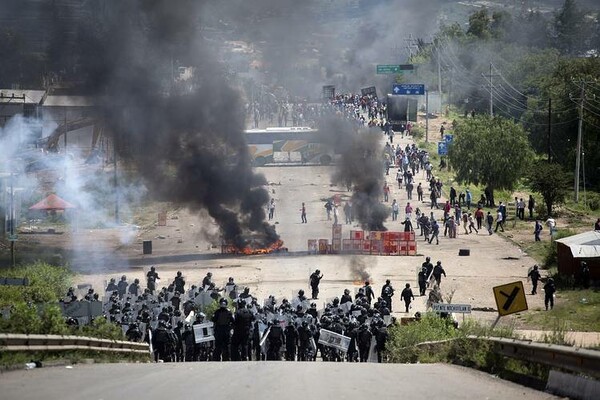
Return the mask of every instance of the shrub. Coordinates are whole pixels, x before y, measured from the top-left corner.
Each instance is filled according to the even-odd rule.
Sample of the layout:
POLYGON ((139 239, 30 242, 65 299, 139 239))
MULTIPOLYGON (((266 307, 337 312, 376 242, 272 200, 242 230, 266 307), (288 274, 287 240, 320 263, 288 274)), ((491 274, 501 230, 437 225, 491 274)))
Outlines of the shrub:
POLYGON ((389 333, 389 339, 386 345, 389 353, 389 358, 391 362, 405 362, 418 355, 418 351, 415 349, 410 350, 405 348, 424 342, 451 339, 457 336, 457 331, 454 327, 453 322, 447 318, 441 318, 435 314, 431 313, 426 313, 420 321, 405 326, 399 325, 395 325, 390 328, 389 333))
POLYGON ((8 305, 12 305, 19 302, 27 302, 40 303, 57 302, 61 296, 65 294, 71 282, 71 273, 68 268, 60 266, 53 266, 43 262, 37 262, 32 264, 4 270, 1 275, 12 278, 27 278, 29 281, 29 286, 0 286, 0 307, 8 305))

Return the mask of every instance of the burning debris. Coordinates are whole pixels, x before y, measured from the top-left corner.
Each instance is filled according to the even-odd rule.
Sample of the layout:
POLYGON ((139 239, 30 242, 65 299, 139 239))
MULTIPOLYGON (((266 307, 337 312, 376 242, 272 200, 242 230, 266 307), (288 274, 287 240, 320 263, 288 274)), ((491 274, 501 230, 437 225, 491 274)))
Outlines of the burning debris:
POLYGON ((351 276, 353 280, 353 284, 359 286, 363 286, 366 281, 373 283, 370 274, 367 270, 366 261, 363 257, 353 256, 350 261, 350 268, 351 276))
POLYGON ((264 239, 257 240, 251 239, 247 241, 247 245, 243 247, 238 247, 232 244, 225 244, 221 246, 221 253, 224 254, 247 255, 256 255, 286 252, 289 250, 285 247, 283 247, 284 241, 278 240, 264 247, 264 239))

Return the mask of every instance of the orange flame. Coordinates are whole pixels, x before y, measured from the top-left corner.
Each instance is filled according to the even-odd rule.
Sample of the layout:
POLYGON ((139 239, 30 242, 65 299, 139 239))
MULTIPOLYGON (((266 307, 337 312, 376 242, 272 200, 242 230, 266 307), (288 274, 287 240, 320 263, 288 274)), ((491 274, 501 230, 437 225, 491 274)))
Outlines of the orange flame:
POLYGON ((268 246, 260 248, 256 248, 249 246, 239 248, 233 245, 224 245, 222 248, 222 254, 234 254, 253 255, 268 254, 285 249, 283 246, 283 241, 278 240, 268 246))

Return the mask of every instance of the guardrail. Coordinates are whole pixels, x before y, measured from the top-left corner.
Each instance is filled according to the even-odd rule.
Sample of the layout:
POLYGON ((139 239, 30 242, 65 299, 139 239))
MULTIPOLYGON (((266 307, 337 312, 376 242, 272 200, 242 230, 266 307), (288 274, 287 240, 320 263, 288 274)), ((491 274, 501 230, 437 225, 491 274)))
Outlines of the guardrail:
POLYGON ((9 351, 50 351, 83 350, 138 354, 149 354, 149 345, 146 343, 142 343, 75 336, 49 335, 9 334, 4 333, 0 335, 0 352, 9 351))
MULTIPOLYGON (((506 338, 490 337, 484 337, 469 335, 466 339, 473 340, 486 341, 494 344, 493 351, 496 353, 504 356, 541 364, 565 370, 572 372, 581 373, 591 377, 600 378, 600 351, 568 346, 542 343, 529 340, 522 340, 506 338)), ((441 345, 455 341, 457 338, 444 340, 424 342, 416 345, 415 347, 424 348, 431 350, 441 345)))
POLYGON ((597 378, 600 378, 600 351, 591 350, 577 347, 540 343, 527 340, 521 340, 505 338, 486 338, 474 336, 469 336, 469 339, 478 340, 484 340, 493 343, 495 352, 504 356, 542 364, 549 366, 583 374, 597 378))

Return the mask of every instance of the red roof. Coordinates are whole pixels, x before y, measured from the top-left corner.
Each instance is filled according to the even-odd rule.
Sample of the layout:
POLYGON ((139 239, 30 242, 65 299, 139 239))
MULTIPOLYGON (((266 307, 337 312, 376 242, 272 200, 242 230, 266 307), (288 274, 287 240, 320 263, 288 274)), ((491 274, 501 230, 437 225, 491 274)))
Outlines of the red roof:
POLYGON ((31 210, 63 210, 71 208, 76 208, 74 205, 64 200, 58 196, 54 194, 50 194, 49 196, 34 205, 29 208, 31 210))

